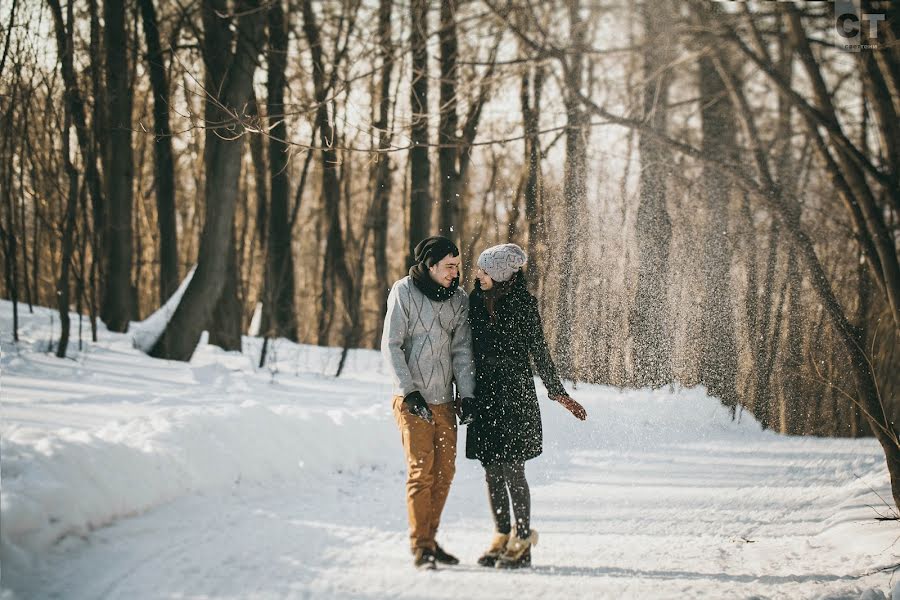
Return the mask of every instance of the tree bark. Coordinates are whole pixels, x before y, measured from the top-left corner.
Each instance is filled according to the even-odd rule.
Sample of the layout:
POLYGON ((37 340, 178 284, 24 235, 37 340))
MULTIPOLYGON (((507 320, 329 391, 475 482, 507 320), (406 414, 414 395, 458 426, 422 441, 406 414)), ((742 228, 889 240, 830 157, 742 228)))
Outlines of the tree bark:
POLYGON ((526 173, 524 185, 525 214, 527 222, 528 235, 527 250, 530 276, 528 281, 532 292, 538 292, 540 287, 541 262, 539 255, 539 248, 545 234, 545 229, 539 204, 542 180, 541 175, 541 146, 539 134, 541 97, 543 89, 544 70, 540 65, 524 71, 522 75, 520 99, 525 137, 524 142, 525 147, 526 173))
POLYGON ((457 110, 458 67, 457 63, 458 45, 456 24, 457 0, 445 0, 441 2, 439 35, 440 43, 440 85, 439 138, 438 159, 440 179, 439 218, 439 233, 458 243, 460 237, 461 218, 460 174, 457 167, 458 145, 458 131, 459 120, 457 110))
POLYGON ((414 249, 417 243, 431 234, 431 223, 430 162, 428 154, 428 52, 427 48, 428 30, 428 10, 429 2, 425 0, 410 0, 411 17, 410 24, 411 30, 410 43, 412 59, 412 73, 410 103, 412 110, 409 159, 410 165, 410 220, 407 263, 411 266, 414 262, 414 249))
POLYGON ((105 0, 104 5, 107 95, 109 104, 107 110, 110 146, 109 171, 106 175, 108 194, 108 230, 106 283, 101 310, 101 316, 110 331, 123 332, 127 330, 131 319, 135 316, 131 275, 132 267, 132 227, 133 181, 134 171, 132 149, 131 116, 133 100, 133 93, 129 79, 128 50, 128 38, 125 26, 125 3, 120 0, 105 0))
MULTIPOLYGON (((379 311, 378 323, 383 323, 387 307, 386 303, 390 285, 389 270, 387 253, 389 204, 392 187, 390 155, 382 151, 373 167, 374 193, 372 220, 373 244, 373 257, 375 266, 377 298, 379 311)), ((391 92, 391 81, 394 62, 394 46, 391 32, 392 0, 379 0, 378 38, 381 69, 380 94, 378 108, 378 117, 375 126, 379 133, 378 149, 385 151, 389 148, 392 140, 392 134, 390 130, 391 92)), ((377 326, 372 338, 375 348, 380 344, 381 330, 377 326)))
MULTIPOLYGON (((637 289, 629 320, 633 345, 633 385, 657 387, 671 381, 671 333, 668 326, 669 310, 667 295, 671 223, 666 206, 666 186, 669 173, 670 153, 654 136, 641 133, 639 142, 640 168, 640 197, 635 227, 639 257, 637 289)), ((667 31, 668 2, 657 5, 644 4, 643 17, 645 25, 644 62, 643 119, 655 130, 664 132, 666 125, 668 92, 670 77, 666 68, 671 59, 671 51, 667 31)))
MULTIPOLYGON (((99 235, 96 230, 103 227, 105 220, 104 199, 100 174, 97 168, 97 156, 87 128, 85 107, 79 87, 74 65, 74 49, 71 32, 67 32, 59 0, 47 0, 53 17, 55 34, 60 63, 60 69, 65 87, 64 100, 75 128, 78 144, 82 158, 82 166, 85 182, 90 193, 95 220, 95 235, 99 235)), ((102 242, 97 242, 97 255, 101 254, 102 242)), ((104 269, 100 268, 101 287, 104 269)))
POLYGON ((204 37, 204 59, 207 71, 207 99, 205 118, 207 129, 204 157, 206 172, 204 191, 206 216, 201 237, 196 271, 167 327, 151 352, 154 357, 189 360, 221 294, 228 269, 228 255, 237 198, 244 131, 240 119, 240 113, 250 98, 254 73, 263 34, 264 13, 258 10, 259 4, 254 0, 239 3, 235 10, 237 15, 235 49, 231 50, 230 19, 223 3, 218 0, 205 0, 203 7, 204 37), (229 136, 223 138, 214 128, 222 128, 229 136))
MULTIPOLYGON (((65 359, 70 335, 69 297, 70 285, 70 268, 74 248, 73 237, 75 226, 79 182, 77 170, 72 162, 69 141, 69 136, 71 124, 71 116, 67 108, 63 133, 63 162, 68 184, 65 216, 63 224, 63 230, 60 265, 60 274, 56 285, 57 305, 60 316, 61 331, 59 343, 57 347, 56 356, 65 359)), ((70 26, 68 36, 71 45, 73 14, 70 2, 68 13, 68 19, 70 26)))
POLYGON ((237 246, 234 234, 232 230, 227 250, 227 261, 224 273, 225 279, 222 290, 216 303, 208 325, 209 339, 209 344, 216 345, 227 351, 242 351, 242 311, 238 293, 238 281, 237 246))
POLYGON ((170 92, 163 51, 161 46, 156 13, 153 0, 139 0, 147 48, 147 62, 153 96, 155 177, 159 254, 159 305, 163 305, 176 290, 180 282, 178 266, 178 236, 176 222, 175 193, 175 170, 172 143, 172 134, 169 119, 170 92))
MULTIPOLYGON (((731 199, 731 183, 728 175, 712 165, 704 163, 701 177, 701 188, 705 203, 706 222, 702 240, 703 255, 701 261, 704 292, 701 303, 701 320, 699 378, 711 395, 718 398, 735 413, 738 402, 736 385, 737 357, 732 300, 731 271, 732 248, 728 230, 731 199)), ((699 60, 699 86, 702 103, 701 109, 702 151, 729 161, 737 161, 735 125, 725 86, 708 54, 699 60)), ((713 9, 710 16, 716 19, 720 11, 713 9)))
MULTIPOLYGON (((91 129, 91 148, 101 167, 100 171, 105 176, 109 171, 109 155, 108 118, 107 114, 108 102, 104 72, 105 57, 103 51, 103 33, 100 16, 99 0, 89 0, 90 32, 89 58, 91 81, 91 90, 88 98, 92 100, 91 129)), ((100 202, 92 193, 91 206, 94 225, 91 241, 96 274, 95 281, 95 304, 100 305, 105 291, 108 252, 107 247, 108 208, 106 204, 108 198, 104 197, 100 202)), ((103 180, 99 185, 106 185, 103 180)))
MULTIPOLYGON (((322 178, 322 197, 327 231, 322 280, 322 293, 317 341, 319 345, 328 345, 330 324, 336 307, 336 286, 340 284, 345 304, 354 298, 354 285, 347 261, 343 234, 341 228, 341 183, 339 175, 339 159, 334 145, 335 133, 329 113, 327 96, 330 86, 325 76, 325 66, 320 33, 311 0, 304 0, 302 7, 304 31, 310 46, 312 57, 314 87, 317 104, 316 123, 320 135, 322 178)), ((337 61, 340 57, 336 57, 332 69, 338 69, 337 61)))
POLYGON ((288 154, 286 118, 284 107, 284 95, 286 84, 285 72, 287 63, 288 41, 287 26, 281 0, 276 0, 271 5, 268 12, 269 38, 267 96, 267 114, 270 132, 269 143, 270 201, 268 220, 266 276, 268 286, 266 302, 271 304, 271 309, 268 313, 271 320, 266 333, 297 342, 298 336, 294 298, 295 290, 292 245, 292 232, 289 216, 290 189, 288 173, 288 154))
POLYGON ((584 60, 583 51, 586 32, 586 23, 580 14, 581 6, 580 0, 567 0, 567 10, 569 22, 570 48, 565 80, 566 136, 566 160, 564 168, 564 181, 562 213, 565 239, 561 246, 561 254, 557 302, 555 351, 557 366, 562 377, 572 377, 574 367, 572 341, 572 334, 574 323, 573 296, 577 279, 576 251, 582 248, 582 240, 580 223, 586 207, 586 159, 588 128, 588 120, 579 100, 583 83, 584 60))

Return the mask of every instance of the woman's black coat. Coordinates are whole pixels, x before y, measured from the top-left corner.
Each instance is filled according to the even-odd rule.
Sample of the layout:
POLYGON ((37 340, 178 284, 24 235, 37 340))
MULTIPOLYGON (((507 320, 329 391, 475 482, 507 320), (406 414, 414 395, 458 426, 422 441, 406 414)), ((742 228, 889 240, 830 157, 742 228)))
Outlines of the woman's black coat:
POLYGON ((540 412, 529 358, 533 360, 536 369, 551 395, 565 394, 545 340, 536 299, 527 290, 524 277, 520 271, 511 291, 495 303, 496 320, 492 323, 485 304, 484 293, 477 284, 470 297, 469 319, 471 323, 476 377, 477 418, 467 429, 466 458, 479 460, 484 464, 523 462, 539 455, 542 451, 542 429, 540 412))

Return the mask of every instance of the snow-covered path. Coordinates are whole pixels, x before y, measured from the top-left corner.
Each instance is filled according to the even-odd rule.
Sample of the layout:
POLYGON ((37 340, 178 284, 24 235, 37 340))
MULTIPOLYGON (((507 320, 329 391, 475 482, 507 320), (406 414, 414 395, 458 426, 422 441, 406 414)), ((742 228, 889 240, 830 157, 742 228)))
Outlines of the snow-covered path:
POLYGON ((473 563, 491 533, 478 469, 464 468, 451 494, 441 540, 464 559, 462 565, 437 573, 414 573, 407 550, 401 473, 376 470, 333 476, 331 484, 312 489, 288 485, 258 486, 190 497, 55 547, 35 578, 36 597, 65 598, 513 598, 518 590, 527 598, 765 597, 770 598, 858 597, 862 589, 886 583, 885 575, 857 579, 867 569, 887 563, 890 556, 874 556, 846 537, 859 535, 858 525, 842 536, 835 509, 847 494, 847 486, 829 485, 825 478, 858 459, 856 451, 785 468, 783 454, 816 450, 799 446, 775 449, 769 457, 756 458, 710 446, 718 458, 698 464, 698 453, 685 450, 677 455, 633 456, 627 463, 610 456, 584 452, 563 472, 546 474, 532 468, 536 523, 543 537, 535 552, 535 569, 513 574, 479 568, 473 563))
POLYGON ((583 385, 574 394, 590 412, 584 424, 544 398, 545 454, 527 465, 533 496, 533 525, 541 535, 532 570, 511 573, 480 568, 474 564, 492 532, 480 466, 461 457, 438 540, 464 562, 434 573, 415 572, 407 548, 403 462, 399 438, 387 405, 388 390, 376 353, 354 353, 347 376, 338 380, 318 374, 333 368, 334 352, 281 343, 278 375, 252 369, 247 358, 205 347, 190 365, 154 361, 131 349, 125 336, 109 336, 76 360, 60 361, 39 352, 44 327, 37 317, 25 323, 19 351, 10 351, 4 330, 2 401, 2 586, 19 598, 689 598, 879 598, 891 589, 891 574, 873 572, 898 562, 897 524, 873 520, 888 489, 882 454, 874 440, 788 439, 760 430, 750 418, 734 424, 719 403, 699 390, 624 391, 583 385))

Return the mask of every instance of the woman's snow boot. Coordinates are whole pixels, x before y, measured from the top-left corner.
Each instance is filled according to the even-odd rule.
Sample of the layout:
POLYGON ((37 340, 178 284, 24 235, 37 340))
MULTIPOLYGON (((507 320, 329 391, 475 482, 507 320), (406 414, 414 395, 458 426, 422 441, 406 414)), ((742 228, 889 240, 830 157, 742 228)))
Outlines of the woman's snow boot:
POLYGON ((490 567, 494 567, 498 558, 505 550, 508 542, 510 538, 510 534, 495 533, 492 543, 486 552, 478 559, 477 563, 481 566, 490 567))
POLYGON ((503 552, 497 559, 496 564, 496 568, 511 569, 527 567, 531 567, 531 547, 537 545, 538 539, 538 533, 533 529, 527 538, 522 538, 517 535, 511 535, 503 552))

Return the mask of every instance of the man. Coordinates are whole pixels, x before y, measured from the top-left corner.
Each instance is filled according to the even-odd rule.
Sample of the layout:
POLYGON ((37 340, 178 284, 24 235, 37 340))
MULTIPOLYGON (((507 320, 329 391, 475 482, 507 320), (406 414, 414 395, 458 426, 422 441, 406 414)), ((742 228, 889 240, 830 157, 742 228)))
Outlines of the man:
POLYGON ((473 415, 474 378, 467 296, 459 287, 460 251, 450 239, 436 236, 421 241, 415 248, 416 263, 405 277, 393 284, 388 299, 381 349, 394 383, 393 411, 401 434, 408 468, 407 499, 411 547, 416 568, 435 569, 436 563, 457 564, 458 560, 443 550, 434 540, 455 470, 457 440, 454 383, 458 394, 462 399, 462 422, 467 424, 473 415))

